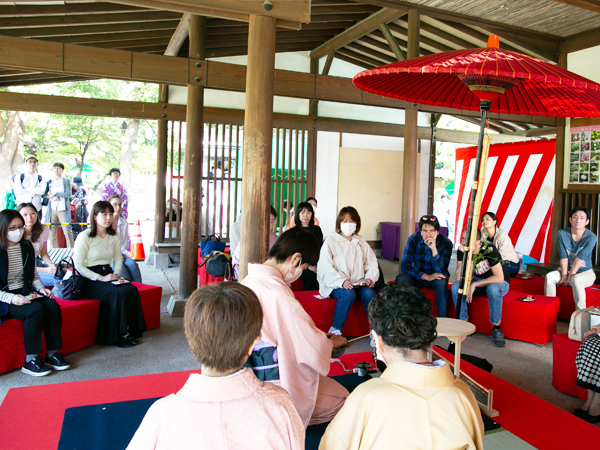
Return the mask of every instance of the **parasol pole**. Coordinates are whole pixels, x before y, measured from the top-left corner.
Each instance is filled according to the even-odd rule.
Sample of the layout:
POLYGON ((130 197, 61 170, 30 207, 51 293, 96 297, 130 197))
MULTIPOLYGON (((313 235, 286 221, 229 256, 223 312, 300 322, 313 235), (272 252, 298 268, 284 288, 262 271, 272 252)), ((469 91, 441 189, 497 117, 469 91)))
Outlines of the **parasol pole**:
MULTIPOLYGON (((462 297, 467 295, 470 288, 472 276, 472 265, 473 251, 476 245, 477 225, 479 218, 485 178, 485 173, 491 138, 485 134, 486 128, 487 116, 491 103, 488 101, 480 101, 481 121, 474 172, 474 177, 472 187, 469 209, 469 213, 466 230, 466 235, 469 236, 469 245, 464 250, 458 294, 455 318, 459 320, 462 304, 462 297)), ((462 240, 462 232, 459 239, 462 240)))

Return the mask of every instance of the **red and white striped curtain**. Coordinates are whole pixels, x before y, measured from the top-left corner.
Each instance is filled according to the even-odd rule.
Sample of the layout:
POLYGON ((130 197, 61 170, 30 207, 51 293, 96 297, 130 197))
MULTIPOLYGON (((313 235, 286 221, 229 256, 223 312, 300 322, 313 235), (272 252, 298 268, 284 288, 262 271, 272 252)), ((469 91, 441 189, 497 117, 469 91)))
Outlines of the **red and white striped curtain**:
MULTIPOLYGON (((555 170, 555 139, 505 144, 491 144, 487 166, 481 214, 487 211, 494 212, 498 218, 497 226, 508 233, 517 252, 527 255, 541 262, 549 262, 550 257, 555 170)), ((457 197, 455 237, 457 241, 466 226, 476 153, 476 147, 456 149, 455 184, 457 197)))

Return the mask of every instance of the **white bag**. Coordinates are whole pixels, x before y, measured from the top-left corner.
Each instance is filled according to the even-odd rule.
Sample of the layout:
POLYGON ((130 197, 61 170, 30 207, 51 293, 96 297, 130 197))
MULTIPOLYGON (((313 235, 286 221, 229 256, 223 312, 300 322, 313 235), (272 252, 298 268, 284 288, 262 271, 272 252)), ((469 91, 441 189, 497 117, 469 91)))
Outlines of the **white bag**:
POLYGON ((600 308, 596 307, 589 307, 589 308, 577 310, 572 314, 569 325, 568 335, 569 339, 575 340, 583 343, 583 335, 590 330, 592 325, 592 316, 594 316, 594 325, 597 321, 599 315, 600 317, 600 308))

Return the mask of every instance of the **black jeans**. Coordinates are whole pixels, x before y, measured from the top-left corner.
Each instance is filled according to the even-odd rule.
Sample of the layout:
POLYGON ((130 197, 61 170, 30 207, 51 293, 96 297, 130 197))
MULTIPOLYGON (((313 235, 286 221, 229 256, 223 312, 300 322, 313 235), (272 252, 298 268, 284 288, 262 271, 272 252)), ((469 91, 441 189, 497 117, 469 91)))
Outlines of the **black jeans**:
POLYGON ((3 316, 3 320, 12 319, 16 319, 23 322, 24 330, 24 341, 26 354, 30 355, 42 353, 43 349, 42 344, 42 331, 44 332, 47 350, 57 350, 63 347, 61 335, 62 319, 61 310, 56 300, 46 297, 41 296, 24 305, 9 304, 7 314, 3 316))

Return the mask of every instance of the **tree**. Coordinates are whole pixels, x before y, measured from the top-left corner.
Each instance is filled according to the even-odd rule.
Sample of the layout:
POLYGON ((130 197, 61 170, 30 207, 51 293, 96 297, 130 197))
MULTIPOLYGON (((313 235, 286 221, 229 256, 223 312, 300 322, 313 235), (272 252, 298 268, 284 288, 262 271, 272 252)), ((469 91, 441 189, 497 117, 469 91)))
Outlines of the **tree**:
POLYGON ((8 111, 5 120, 0 113, 0 138, 3 138, 0 148, 0 191, 7 192, 11 187, 11 177, 19 172, 23 159, 24 137, 29 117, 29 112, 22 112, 8 111))

